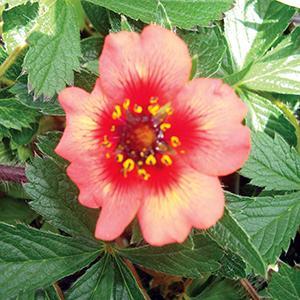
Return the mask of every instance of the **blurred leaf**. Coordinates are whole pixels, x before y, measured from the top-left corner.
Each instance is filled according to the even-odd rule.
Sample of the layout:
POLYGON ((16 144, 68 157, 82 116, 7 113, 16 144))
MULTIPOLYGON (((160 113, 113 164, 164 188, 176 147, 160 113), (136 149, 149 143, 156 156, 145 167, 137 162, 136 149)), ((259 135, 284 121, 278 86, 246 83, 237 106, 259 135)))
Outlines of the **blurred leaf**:
POLYGON ((30 87, 34 90, 36 96, 44 95, 51 98, 57 92, 63 89, 66 84, 72 85, 74 78, 73 70, 79 70, 80 42, 79 26, 76 17, 76 13, 72 4, 65 0, 53 0, 47 5, 40 4, 40 12, 44 11, 43 15, 39 17, 39 24, 38 31, 31 34, 29 39, 30 47, 25 58, 24 67, 28 73, 28 79, 30 87))
POLYGON ((240 172, 242 175, 251 179, 250 184, 263 187, 267 190, 289 191, 290 190, 300 190, 300 156, 295 149, 290 147, 284 140, 282 137, 276 134, 274 140, 266 134, 260 132, 252 135, 252 149, 248 160, 240 172))
POLYGON ((8 10, 5 10, 2 15, 4 24, 3 25, 3 38, 8 53, 11 53, 18 45, 22 45, 26 43, 26 40, 30 33, 30 31, 33 27, 35 23, 35 19, 38 14, 38 7, 39 7, 38 3, 33 3, 27 2, 27 3, 13 8, 8 10))
POLYGON ((197 68, 194 77, 210 77, 214 75, 218 70, 221 66, 222 60, 225 54, 226 48, 224 41, 224 38, 220 29, 218 26, 216 26, 207 28, 203 27, 199 28, 197 32, 188 32, 180 34, 189 47, 190 52, 193 57, 194 54, 197 58, 197 68))
POLYGON ((31 128, 31 123, 34 123, 38 115, 36 111, 25 106, 15 99, 11 98, 9 99, 0 99, 0 125, 10 129, 10 128, 20 130, 23 128, 31 128))
POLYGON ((71 238, 61 236, 47 232, 43 232, 23 225, 11 226, 2 223, 0 226, 0 271, 2 275, 0 277, 0 296, 2 300, 16 295, 23 291, 34 289, 49 285, 56 281, 81 269, 90 263, 100 254, 101 250, 98 244, 91 243, 86 240, 82 240, 71 238))
POLYGON ((269 100, 252 92, 248 91, 243 91, 240 95, 248 107, 248 113, 246 119, 246 123, 248 127, 252 130, 256 132, 265 132, 273 138, 276 132, 282 136, 290 145, 295 146, 297 145, 297 137, 295 133, 295 129, 289 121, 281 110, 269 100))
POLYGON ((165 8, 161 1, 159 0, 158 1, 156 15, 156 21, 155 23, 167 29, 172 30, 172 25, 165 8))
MULTIPOLYGON (((20 74, 22 70, 22 67, 24 55, 24 50, 18 57, 16 60, 8 70, 6 71, 4 76, 8 79, 14 81, 17 79, 20 74)), ((4 49, 0 46, 0 64, 3 64, 6 59, 7 59, 8 55, 4 49)), ((2 89, 1 96, 2 97, 10 97, 7 95, 3 96, 2 94, 3 90, 2 89)))
POLYGON ((68 177, 63 169, 59 167, 56 163, 49 159, 35 158, 32 164, 26 168, 26 175, 29 182, 25 186, 25 191, 34 201, 30 201, 30 206, 47 220, 51 224, 68 233, 75 236, 85 236, 93 239, 96 220, 98 215, 98 211, 86 208, 80 205, 77 199, 78 191, 76 187, 68 177))
POLYGON ((271 197, 243 197, 228 193, 226 196, 228 203, 228 207, 231 213, 241 226, 249 235, 253 244, 256 246, 259 252, 268 264, 274 264, 281 254, 283 250, 287 250, 291 241, 295 236, 299 227, 300 213, 300 192, 293 193, 271 197))
MULTIPOLYGON (((198 0, 159 0, 164 6, 167 13, 172 24, 181 28, 190 28, 195 25, 199 25, 204 26, 209 24, 213 20, 222 19, 222 12, 228 10, 233 3, 233 0, 212 0, 208 1, 198 0)), ((118 13, 126 15, 134 19, 139 19, 147 23, 154 22, 156 18, 157 1, 147 0, 142 0, 138 1, 132 0, 125 0, 121 1, 117 0, 87 0, 87 1, 107 8, 118 13)))
POLYGON ((226 13, 226 16, 224 20, 225 28, 225 33, 232 55, 232 57, 237 69, 240 69, 260 57, 265 53, 288 26, 291 19, 295 13, 295 9, 279 3, 273 0, 256 1, 250 0, 237 0, 233 9, 226 13))
POLYGON ((10 8, 24 4, 28 2, 36 2, 39 0, 0 0, 0 5, 3 5, 8 4, 10 8))
POLYGON ((219 261, 223 255, 222 251, 214 241, 202 235, 196 235, 193 240, 194 244, 191 248, 183 244, 174 244, 162 247, 155 247, 147 246, 130 249, 120 249, 118 253, 128 258, 135 263, 154 270, 175 275, 194 278, 202 276, 206 273, 216 272, 220 267, 219 261))
POLYGON ((299 0, 276 0, 283 3, 289 5, 299 8, 300 8, 300 4, 299 0))
POLYGON ((98 77, 93 73, 89 72, 90 71, 81 70, 80 72, 76 72, 75 75, 74 81, 74 85, 83 89, 88 92, 92 92, 93 89, 96 81, 98 77))
POLYGON ((49 287, 44 289, 40 289, 35 292, 35 299, 33 300, 62 300, 57 293, 54 287, 52 286, 49 287))
POLYGON ((271 282, 269 283, 268 290, 273 300, 300 300, 300 271, 296 268, 292 269, 292 268, 286 265, 281 265, 280 269, 278 273, 273 273, 272 276, 271 282))
POLYGON ((208 235, 212 237, 219 245, 225 249, 229 249, 234 253, 238 253, 243 259, 253 270, 255 274, 259 274, 265 277, 267 267, 263 259, 255 246, 251 241, 250 238, 240 225, 232 216, 227 210, 225 212, 221 220, 213 227, 208 230, 208 235))
POLYGON ((24 201, 20 199, 15 199, 7 197, 3 197, 5 198, 0 198, 0 222, 4 222, 10 224, 24 223, 29 224, 37 217, 37 215, 33 210, 29 208, 28 204, 24 201))
POLYGON ((246 75, 239 83, 239 85, 248 87, 250 89, 266 91, 278 93, 295 94, 300 94, 300 27, 297 28, 273 49, 268 52, 263 58, 254 63, 246 75))
POLYGON ((38 123, 32 123, 31 126, 31 128, 24 128, 20 131, 13 129, 10 130, 10 135, 13 142, 18 145, 25 145, 29 144, 34 136, 37 132, 38 128, 38 123))
POLYGON ((67 292, 67 300, 93 300, 130 299, 132 300, 145 299, 134 277, 131 272, 121 259, 116 256, 114 257, 107 254, 104 257, 90 268, 86 272, 83 276, 79 278, 67 292))

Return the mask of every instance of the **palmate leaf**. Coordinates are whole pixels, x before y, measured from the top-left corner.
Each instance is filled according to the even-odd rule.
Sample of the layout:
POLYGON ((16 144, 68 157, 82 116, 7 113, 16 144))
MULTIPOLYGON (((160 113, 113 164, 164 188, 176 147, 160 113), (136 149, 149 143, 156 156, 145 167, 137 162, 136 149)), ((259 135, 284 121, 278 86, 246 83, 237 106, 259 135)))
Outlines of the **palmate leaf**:
POLYGON ((267 190, 277 190, 281 191, 300 190, 300 156, 295 149, 290 147, 284 140, 282 137, 276 134, 274 140, 265 133, 256 133, 252 135, 252 147, 249 159, 248 160, 240 172, 243 176, 251 178, 251 184, 263 187, 267 190))
POLYGON ((238 84, 254 90, 268 91, 270 92, 300 95, 300 28, 297 28, 279 44, 273 49, 268 52, 264 57, 253 64, 249 71, 245 76, 238 84))
MULTIPOLYGON (((232 0, 212 0, 208 1, 204 0, 160 0, 161 4, 163 5, 170 20, 173 26, 177 26, 181 28, 190 28, 195 25, 200 25, 204 26, 209 24, 213 20, 221 19, 222 13, 230 8, 234 1, 232 0)), ((87 1, 107 8, 115 12, 123 14, 135 19, 139 19, 147 23, 154 22, 156 19, 157 5, 157 1, 149 0, 142 0, 138 1, 134 0, 125 0, 121 1, 117 0, 87 0, 87 1)))
POLYGON ((145 298, 136 281, 129 269, 118 256, 113 256, 106 254, 101 260, 88 269, 84 275, 77 280, 67 293, 67 300, 97 300, 99 299, 104 300, 119 299, 142 300, 145 298))
POLYGON ((64 88, 66 84, 72 84, 74 79, 73 70, 79 70, 80 42, 79 24, 76 18, 76 12, 74 6, 66 0, 54 0, 46 2, 50 4, 40 4, 40 11, 45 13, 39 17, 38 24, 38 31, 32 33, 29 39, 30 47, 25 58, 24 67, 28 74, 28 78, 29 84, 34 91, 36 96, 44 95, 48 97, 52 97, 57 92, 64 88))
POLYGON ((281 265, 280 269, 278 273, 273 273, 272 276, 271 281, 268 287, 269 294, 270 294, 273 300, 285 300, 287 299, 292 300, 296 300, 300 299, 300 272, 297 268, 293 269, 286 265, 281 265))
POLYGON ((226 16, 224 20, 225 28, 225 33, 231 53, 237 69, 241 69, 264 54, 288 26, 291 19, 295 12, 294 8, 282 4, 273 0, 256 1, 250 0, 237 0, 233 9, 226 13, 226 16))
POLYGON ((228 207, 233 217, 237 220, 239 224, 247 233, 250 237, 252 242, 264 259, 269 264, 274 264, 281 254, 282 250, 287 250, 291 240, 295 237, 299 225, 300 215, 300 192, 299 192, 282 195, 271 197, 244 197, 231 194, 227 194, 226 198, 228 202, 228 207))
POLYGON ((0 271, 2 275, 0 277, 0 299, 6 299, 18 295, 20 292, 48 286, 54 282, 81 269, 90 263, 99 255, 102 250, 99 244, 61 236, 47 232, 41 231, 21 225, 15 227, 2 223, 0 226, 0 271))

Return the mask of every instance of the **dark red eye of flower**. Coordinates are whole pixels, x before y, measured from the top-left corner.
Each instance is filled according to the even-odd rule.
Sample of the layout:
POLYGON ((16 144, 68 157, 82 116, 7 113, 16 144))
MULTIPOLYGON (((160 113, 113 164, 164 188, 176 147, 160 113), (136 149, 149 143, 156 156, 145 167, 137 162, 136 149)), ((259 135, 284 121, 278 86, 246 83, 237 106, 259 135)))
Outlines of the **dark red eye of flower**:
POLYGON ((71 162, 66 172, 80 189, 79 202, 86 206, 101 209, 95 232, 97 239, 112 240, 118 237, 137 215, 145 240, 151 244, 160 246, 168 243, 185 241, 192 227, 204 229, 214 225, 224 212, 224 195, 218 176, 229 174, 240 168, 247 158, 250 148, 250 131, 241 123, 246 114, 246 107, 230 87, 220 80, 199 78, 189 81, 191 61, 187 46, 172 32, 155 25, 151 25, 144 28, 141 34, 130 32, 113 33, 107 36, 99 62, 101 76, 97 81, 91 94, 74 87, 65 88, 59 95, 59 100, 66 113, 66 129, 55 151, 71 162))

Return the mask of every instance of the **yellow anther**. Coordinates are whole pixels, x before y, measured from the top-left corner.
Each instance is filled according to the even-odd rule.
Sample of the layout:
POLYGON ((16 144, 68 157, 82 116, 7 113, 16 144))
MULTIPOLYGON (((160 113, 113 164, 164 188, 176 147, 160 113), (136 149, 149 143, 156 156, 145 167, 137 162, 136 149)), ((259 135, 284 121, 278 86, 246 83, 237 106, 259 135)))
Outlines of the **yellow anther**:
POLYGON ((157 113, 160 109, 160 105, 158 104, 153 104, 155 105, 150 105, 148 106, 148 110, 152 115, 156 115, 157 113))
POLYGON ((171 106, 167 106, 169 107, 166 107, 166 111, 167 115, 172 115, 173 114, 173 110, 171 106))
POLYGON ((128 109, 130 105, 130 99, 125 99, 124 104, 123 102, 123 107, 125 110, 129 110, 128 109))
POLYGON ((144 152, 140 152, 140 156, 143 157, 145 157, 145 153, 144 152))
POLYGON ((180 146, 181 144, 181 143, 178 137, 176 136, 172 136, 171 139, 171 145, 175 148, 180 146))
POLYGON ((116 105, 114 110, 112 114, 112 117, 115 121, 115 119, 119 119, 120 118, 122 114, 120 105, 116 105))
POLYGON ((165 154, 161 157, 161 161, 164 165, 169 166, 172 164, 172 160, 170 156, 165 154))
POLYGON ((110 130, 111 132, 115 132, 116 128, 116 126, 114 125, 112 125, 110 130))
POLYGON ((143 161, 139 161, 137 162, 138 166, 142 166, 143 165, 143 161))
POLYGON ((111 156, 110 153, 106 153, 105 156, 108 160, 111 156))
POLYGON ((131 170, 132 172, 135 166, 135 164, 134 160, 133 160, 129 158, 127 159, 123 162, 124 173, 124 177, 127 177, 127 173, 131 172, 131 170))
POLYGON ((116 159, 118 163, 121 163, 123 161, 124 157, 124 155, 120 153, 116 155, 116 159))
POLYGON ((145 180, 147 181, 150 177, 151 176, 146 170, 141 168, 142 169, 138 169, 138 175, 142 176, 144 180, 145 180))
POLYGON ((160 129, 163 131, 167 131, 166 130, 171 128, 171 124, 169 123, 163 123, 160 125, 160 129))
POLYGON ((146 158, 145 163, 148 165, 155 165, 157 161, 154 155, 151 154, 146 158))
POLYGON ((134 111, 134 112, 138 113, 142 113, 143 109, 142 107, 136 104, 135 104, 133 109, 134 111))
POLYGON ((102 145, 108 148, 109 148, 113 145, 112 144, 108 139, 108 137, 106 134, 103 138, 103 140, 102 145))
POLYGON ((159 97, 154 97, 150 98, 150 101, 148 101, 152 104, 153 104, 157 103, 159 99, 157 98, 159 97))

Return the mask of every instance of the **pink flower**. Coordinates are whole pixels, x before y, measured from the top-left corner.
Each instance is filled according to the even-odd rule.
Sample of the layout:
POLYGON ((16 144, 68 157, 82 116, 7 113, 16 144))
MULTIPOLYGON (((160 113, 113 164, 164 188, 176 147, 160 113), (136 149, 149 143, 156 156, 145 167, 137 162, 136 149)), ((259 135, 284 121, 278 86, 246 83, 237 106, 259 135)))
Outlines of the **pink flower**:
POLYGON ((232 173, 241 167, 247 158, 250 150, 250 131, 241 123, 246 114, 246 107, 230 87, 218 79, 196 79, 189 81, 191 69, 191 59, 187 47, 183 41, 172 32, 157 26, 151 25, 144 28, 141 34, 130 32, 113 33, 107 36, 100 59, 100 76, 91 95, 80 88, 72 87, 64 89, 59 96, 59 100, 66 113, 67 124, 65 131, 56 151, 60 155, 71 162, 67 173, 80 189, 79 201, 82 205, 93 208, 101 208, 95 234, 96 238, 104 240, 112 240, 118 237, 137 215, 144 238, 148 243, 158 246, 175 242, 184 242, 192 227, 203 229, 211 227, 222 217, 224 208, 224 194, 218 177, 232 173))

